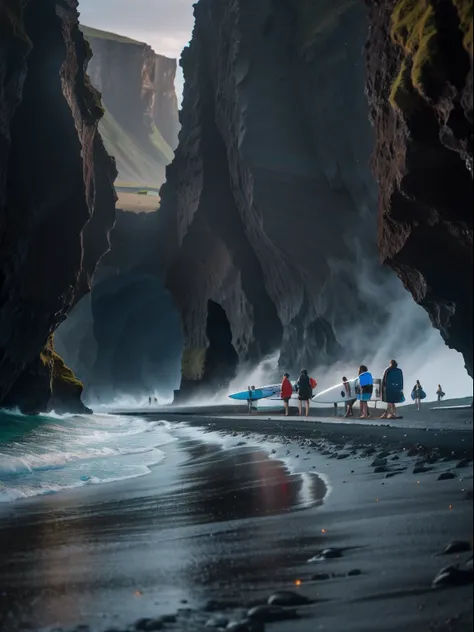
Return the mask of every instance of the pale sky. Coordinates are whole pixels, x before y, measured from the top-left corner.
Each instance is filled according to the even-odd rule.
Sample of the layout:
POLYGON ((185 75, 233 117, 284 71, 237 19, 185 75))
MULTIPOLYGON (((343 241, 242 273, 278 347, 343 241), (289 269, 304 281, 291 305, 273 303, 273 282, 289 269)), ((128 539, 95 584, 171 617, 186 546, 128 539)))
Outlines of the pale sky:
MULTIPOLYGON (((179 59, 182 49, 188 44, 192 34, 194 20, 193 13, 193 4, 198 0, 79 0, 79 9, 81 16, 81 23, 93 27, 121 34, 147 43, 153 47, 156 53, 179 59)), ((177 90, 180 99, 182 91, 182 78, 180 69, 178 69, 177 90)))

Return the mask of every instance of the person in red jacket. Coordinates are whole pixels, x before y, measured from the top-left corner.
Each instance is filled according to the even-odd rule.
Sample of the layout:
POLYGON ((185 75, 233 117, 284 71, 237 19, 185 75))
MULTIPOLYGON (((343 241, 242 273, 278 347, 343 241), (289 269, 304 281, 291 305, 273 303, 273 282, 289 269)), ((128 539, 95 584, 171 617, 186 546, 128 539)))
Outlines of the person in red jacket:
POLYGON ((293 394, 293 386, 290 381, 290 375, 285 372, 281 386, 281 398, 283 402, 285 411, 285 416, 289 416, 289 403, 293 394))

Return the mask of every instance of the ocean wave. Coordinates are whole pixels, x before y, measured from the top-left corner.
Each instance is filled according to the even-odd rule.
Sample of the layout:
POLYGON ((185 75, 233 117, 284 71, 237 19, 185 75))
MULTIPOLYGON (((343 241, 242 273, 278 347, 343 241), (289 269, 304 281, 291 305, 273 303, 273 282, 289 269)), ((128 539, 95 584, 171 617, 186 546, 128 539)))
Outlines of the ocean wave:
POLYGON ((171 434, 166 423, 150 422, 138 417, 102 414, 84 415, 44 415, 34 418, 8 413, 0 413, 0 427, 2 431, 0 438, 0 503, 30 497, 49 494, 90 484, 102 484, 146 475, 165 458, 165 453, 159 448, 176 440, 171 434))

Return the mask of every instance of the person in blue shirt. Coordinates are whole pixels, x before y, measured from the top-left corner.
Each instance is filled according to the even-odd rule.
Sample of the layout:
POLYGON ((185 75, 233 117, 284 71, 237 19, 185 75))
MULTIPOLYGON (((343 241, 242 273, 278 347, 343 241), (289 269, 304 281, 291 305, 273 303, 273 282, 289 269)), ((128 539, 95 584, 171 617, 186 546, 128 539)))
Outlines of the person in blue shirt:
POLYGON ((360 418, 362 419, 369 418, 370 416, 368 405, 373 393, 373 377, 365 365, 361 365, 359 369, 358 389, 357 397, 360 402, 360 418))

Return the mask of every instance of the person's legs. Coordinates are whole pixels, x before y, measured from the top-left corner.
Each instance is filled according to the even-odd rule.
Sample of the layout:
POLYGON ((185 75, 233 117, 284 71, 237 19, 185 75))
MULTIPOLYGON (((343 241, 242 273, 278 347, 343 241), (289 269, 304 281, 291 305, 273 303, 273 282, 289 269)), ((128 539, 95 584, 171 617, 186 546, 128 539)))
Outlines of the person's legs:
POLYGON ((285 416, 288 416, 289 414, 289 403, 287 399, 284 399, 283 402, 284 406, 285 416))
POLYGON ((306 415, 306 417, 309 417, 310 406, 310 402, 308 399, 305 403, 306 415))
POLYGON ((302 414, 302 401, 303 400, 299 399, 298 404, 299 415, 301 416, 302 414))

